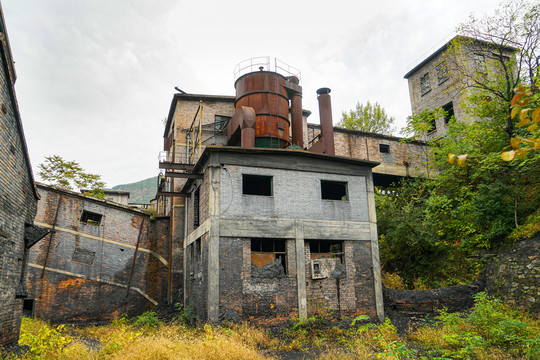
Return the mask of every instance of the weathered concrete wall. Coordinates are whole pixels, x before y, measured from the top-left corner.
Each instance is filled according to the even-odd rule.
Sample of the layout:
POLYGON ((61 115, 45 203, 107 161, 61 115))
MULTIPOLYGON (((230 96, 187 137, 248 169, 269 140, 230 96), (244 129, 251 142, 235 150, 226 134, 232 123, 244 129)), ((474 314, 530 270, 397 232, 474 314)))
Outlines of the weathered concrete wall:
POLYGON ((223 167, 220 187, 221 215, 226 216, 250 216, 274 218, 324 220, 355 221, 368 221, 368 215, 365 176, 349 176, 334 174, 321 174, 309 172, 274 169, 267 169, 260 167, 245 167, 228 165, 223 167), (242 195, 242 174, 263 175, 273 176, 273 196, 242 195), (321 180, 347 182, 349 201, 324 200, 321 197, 321 180))
POLYGON ((494 259, 490 260, 486 266, 484 274, 485 280, 485 287, 487 292, 500 298, 506 303, 525 309, 537 316, 540 314, 540 234, 537 234, 534 238, 517 243, 512 249, 498 254, 494 259))
POLYGON ((207 305, 208 267, 208 236, 204 235, 188 246, 187 245, 185 258, 186 266, 186 277, 185 290, 188 297, 185 306, 189 307, 198 320, 205 320, 208 318, 207 305))
POLYGON ((136 315, 162 301, 166 301, 168 279, 169 219, 163 218, 151 221, 147 214, 118 205, 39 185, 39 191, 42 197, 39 203, 36 224, 54 231, 30 251, 28 281, 30 285, 29 296, 35 300, 34 311, 36 315, 57 322, 82 322, 110 320, 122 314, 136 315), (102 215, 100 225, 87 224, 81 221, 82 210, 102 215))
POLYGON ((278 274, 261 270, 254 274, 251 262, 251 239, 241 238, 222 238, 220 240, 220 318, 225 320, 254 319, 258 321, 267 323, 282 322, 298 316, 298 306, 296 276, 296 264, 294 246, 294 241, 290 240, 286 242, 287 250, 287 272, 278 274))
POLYGON ((376 318, 376 311, 374 292, 373 273, 371 267, 365 265, 372 262, 370 244, 366 241, 344 241, 344 261, 339 270, 334 270, 329 278, 321 279, 313 279, 312 274, 310 249, 307 243, 305 247, 306 263, 306 277, 308 304, 308 314, 329 313, 339 316, 353 316, 361 314, 376 318))
MULTIPOLYGON (((335 154, 338 156, 349 157, 357 159, 380 162, 381 164, 372 169, 374 174, 378 174, 398 176, 418 176, 426 172, 426 160, 429 149, 425 143, 416 141, 410 142, 401 142, 404 138, 334 127, 334 134, 335 154), (380 145, 388 145, 388 153, 381 152, 380 145)), ((315 124, 308 124, 308 138, 312 139, 320 133, 320 126, 315 124)))
POLYGON ((23 299, 16 297, 19 286, 24 290, 24 278, 26 256, 25 241, 25 224, 33 224, 37 203, 37 197, 34 191, 33 180, 30 175, 31 171, 26 152, 26 147, 18 112, 13 85, 15 81, 14 72, 10 71, 12 65, 3 20, 0 26, 2 41, 0 45, 1 68, 0 73, 0 346, 15 344, 18 340, 23 303, 23 299))

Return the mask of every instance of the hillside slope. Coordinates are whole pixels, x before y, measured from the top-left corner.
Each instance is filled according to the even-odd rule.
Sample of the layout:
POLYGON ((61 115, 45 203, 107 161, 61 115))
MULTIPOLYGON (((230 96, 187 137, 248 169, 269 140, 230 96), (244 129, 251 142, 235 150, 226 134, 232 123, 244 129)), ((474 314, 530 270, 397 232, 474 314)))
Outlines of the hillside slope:
POLYGON ((117 185, 112 188, 113 190, 126 191, 130 192, 129 203, 149 203, 151 199, 155 198, 157 187, 157 177, 152 177, 147 179, 132 183, 127 184, 123 184, 117 185))

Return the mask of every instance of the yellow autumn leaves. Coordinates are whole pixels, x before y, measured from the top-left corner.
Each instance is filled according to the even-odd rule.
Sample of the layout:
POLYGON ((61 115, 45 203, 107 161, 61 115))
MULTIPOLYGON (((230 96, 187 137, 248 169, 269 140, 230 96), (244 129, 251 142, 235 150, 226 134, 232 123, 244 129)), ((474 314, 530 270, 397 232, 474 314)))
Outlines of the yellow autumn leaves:
MULTIPOLYGON (((512 106, 511 117, 513 120, 517 115, 519 118, 518 129, 527 126, 526 130, 531 134, 538 129, 538 124, 540 121, 540 108, 536 103, 536 108, 532 107, 525 107, 530 104, 530 102, 533 96, 533 92, 525 90, 524 85, 514 90, 515 94, 510 105, 512 106)), ((533 150, 536 151, 540 149, 540 138, 536 138, 533 136, 528 137, 516 136, 510 139, 512 140, 510 146, 512 149, 501 154, 502 159, 506 161, 511 161, 518 157, 523 158, 529 151, 533 150)))
MULTIPOLYGON (((533 101, 534 96, 538 97, 539 88, 533 87, 533 91, 526 89, 522 86, 513 90, 515 94, 511 102, 511 118, 513 119, 519 116, 519 122, 516 126, 521 129, 525 127, 530 136, 515 136, 511 138, 509 147, 512 149, 501 153, 501 158, 505 161, 512 161, 518 157, 522 158, 530 151, 538 151, 540 148, 540 137, 536 137, 532 134, 539 128, 540 118, 540 107, 538 107, 538 99, 533 101)), ((463 167, 466 163, 468 154, 458 155, 451 153, 447 155, 450 164, 456 164, 463 167)))

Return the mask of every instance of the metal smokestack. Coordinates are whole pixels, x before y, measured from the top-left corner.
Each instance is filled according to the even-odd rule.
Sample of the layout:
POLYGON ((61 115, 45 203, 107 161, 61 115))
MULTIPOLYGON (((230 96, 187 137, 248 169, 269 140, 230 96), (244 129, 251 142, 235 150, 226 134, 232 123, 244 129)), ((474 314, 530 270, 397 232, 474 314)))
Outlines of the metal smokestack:
POLYGON ((328 88, 321 88, 317 90, 318 97, 321 131, 321 139, 325 144, 323 152, 330 155, 335 155, 334 141, 333 128, 332 116, 331 103, 331 98, 329 94, 332 91, 328 88))

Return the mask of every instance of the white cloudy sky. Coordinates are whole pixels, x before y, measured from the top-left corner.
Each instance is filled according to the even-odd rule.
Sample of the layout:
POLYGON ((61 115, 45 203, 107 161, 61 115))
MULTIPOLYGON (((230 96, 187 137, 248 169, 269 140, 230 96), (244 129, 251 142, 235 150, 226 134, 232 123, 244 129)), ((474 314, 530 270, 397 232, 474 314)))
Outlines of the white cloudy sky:
POLYGON ((158 174, 157 157, 162 145, 163 119, 167 116, 175 85, 189 93, 234 95, 233 72, 235 65, 245 59, 258 56, 276 57, 302 71, 303 106, 312 111, 311 122, 318 122, 316 90, 321 87, 331 88, 334 123, 338 121, 342 111, 353 108, 357 102, 379 101, 402 127, 411 111, 407 83, 403 76, 421 57, 450 38, 458 24, 467 20, 469 13, 482 16, 497 7, 496 0, 398 0, 364 1, 278 0, 265 2, 241 0, 219 1, 199 0, 3 0, 2 4, 18 77, 16 89, 30 155, 35 170, 45 156, 55 154, 77 161, 88 171, 101 174, 109 186, 136 181, 158 174))

